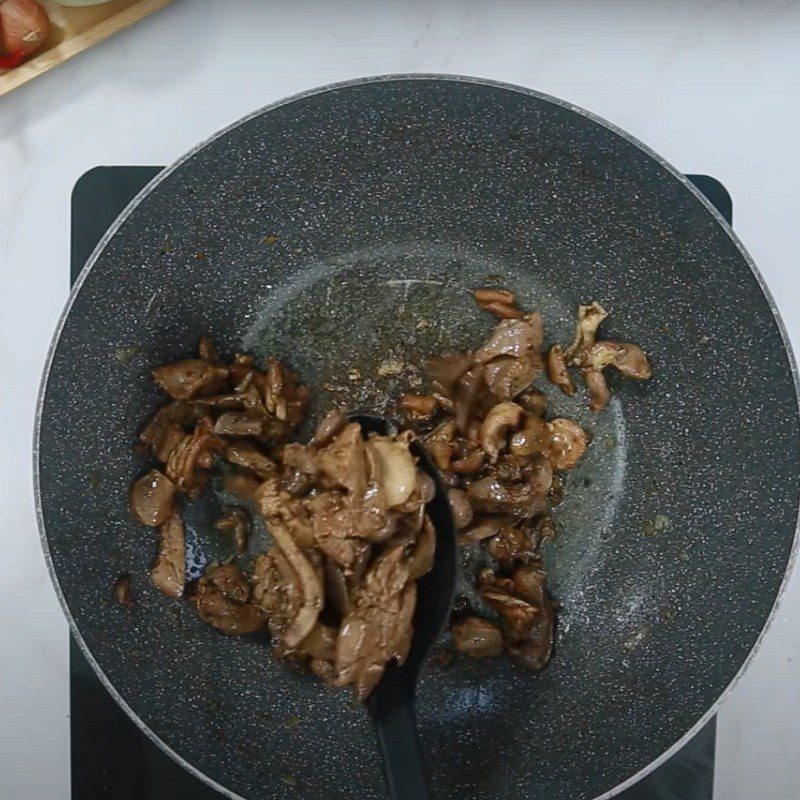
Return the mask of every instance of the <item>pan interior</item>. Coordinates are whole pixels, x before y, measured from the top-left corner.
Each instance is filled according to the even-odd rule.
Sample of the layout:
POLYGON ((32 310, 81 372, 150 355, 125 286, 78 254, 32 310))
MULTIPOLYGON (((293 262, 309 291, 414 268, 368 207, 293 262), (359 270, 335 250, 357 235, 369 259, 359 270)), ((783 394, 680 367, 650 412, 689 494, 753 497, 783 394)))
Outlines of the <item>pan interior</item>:
MULTIPOLYGON (((469 289, 494 282, 516 291, 522 307, 543 312, 549 341, 568 341, 576 303, 596 299, 609 309, 608 337, 641 343, 652 356, 657 375, 645 385, 612 381, 613 403, 597 418, 587 414, 585 395, 572 400, 551 392, 551 411, 578 419, 594 436, 589 456, 573 474, 557 519, 559 536, 544 553, 562 609, 555 660, 542 674, 525 673, 503 660, 430 665, 421 678, 419 717, 438 795, 445 797, 593 798, 645 767, 695 723, 736 675, 764 625, 780 585, 793 542, 799 491, 797 402, 791 368, 773 312, 741 250, 697 197, 665 166, 618 133, 558 103, 527 92, 475 82, 415 79, 357 84, 303 97, 255 116, 202 147, 159 182, 122 222, 85 275, 54 349, 40 415, 39 488, 47 547, 67 610, 102 671, 145 726, 179 756, 232 793, 249 798, 281 797, 294 779, 308 796, 373 798, 383 794, 381 773, 365 712, 296 671, 271 661, 262 638, 226 639, 148 586, 147 571, 154 554, 154 537, 128 518, 127 485, 146 465, 130 448, 133 435, 161 399, 148 381, 148 367, 189 354, 200 334, 209 334, 225 349, 284 357, 317 391, 314 413, 332 404, 380 409, 404 388, 421 356, 482 342, 493 322, 474 308, 469 289), (135 614, 111 602, 111 583, 122 568, 131 571, 137 595, 135 614), (400 365, 400 375, 386 375, 385 363, 400 365)), ((205 557, 213 557, 214 541, 198 508, 191 524, 205 557)))
MULTIPOLYGON (((329 407, 364 408, 392 414, 397 398, 424 375, 419 366, 429 354, 472 349, 486 339, 497 319, 477 310, 468 288, 498 283, 515 288, 520 298, 527 298, 529 310, 538 309, 547 321, 551 341, 570 340, 575 310, 526 263, 492 260, 467 250, 432 243, 404 242, 344 254, 306 266, 299 281, 277 288, 259 311, 243 339, 244 348, 264 359, 272 353, 291 354, 292 365, 317 389, 311 415, 318 418, 329 407)), ((582 607, 583 589, 591 573, 601 569, 609 548, 604 547, 623 491, 626 457, 626 428, 622 403, 614 399, 608 412, 598 417, 589 413, 585 394, 577 403, 543 380, 538 385, 547 393, 550 414, 574 417, 590 432, 596 443, 580 466, 569 475, 565 500, 556 511, 560 529, 571 532, 548 555, 552 589, 574 611, 582 607)), ((471 595, 472 587, 463 582, 462 590, 471 595)))

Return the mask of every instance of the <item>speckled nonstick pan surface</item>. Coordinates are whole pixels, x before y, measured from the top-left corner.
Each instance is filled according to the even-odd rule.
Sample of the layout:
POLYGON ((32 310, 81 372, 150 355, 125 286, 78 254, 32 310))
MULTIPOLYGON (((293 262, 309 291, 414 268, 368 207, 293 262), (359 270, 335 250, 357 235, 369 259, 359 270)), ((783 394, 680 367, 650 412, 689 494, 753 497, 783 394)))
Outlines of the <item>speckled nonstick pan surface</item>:
MULTIPOLYGON (((131 447, 135 433, 161 399, 147 377, 149 366, 188 354, 203 333, 227 349, 245 348, 286 358, 318 392, 315 411, 333 401, 378 410, 404 379, 373 377, 387 357, 412 362, 422 354, 474 344, 489 332, 493 320, 475 309, 468 288, 495 280, 516 291, 522 306, 543 311, 549 340, 566 340, 576 303, 597 298, 610 310, 607 335, 641 343, 652 356, 656 377, 646 385, 612 380, 614 402, 597 418, 587 414, 584 401, 552 396, 555 410, 577 417, 595 436, 588 457, 571 475, 567 499, 558 511, 558 540, 545 551, 554 594, 563 605, 554 660, 542 674, 525 673, 504 660, 458 661, 449 668, 428 665, 421 682, 418 713, 438 798, 575 799, 601 797, 652 763, 710 712, 745 663, 771 613, 793 550, 800 484, 798 409, 792 362, 775 312, 746 253, 716 213, 673 169, 629 137, 576 108, 526 90, 474 80, 417 77, 374 80, 321 89, 260 111, 204 144, 151 184, 105 238, 78 281, 50 353, 40 408, 36 461, 43 542, 66 612, 96 669, 136 721, 177 758, 234 797, 378 798, 384 795, 383 779, 370 725, 363 709, 271 658, 260 636, 230 640, 197 620, 190 608, 162 597, 147 581, 155 537, 128 516, 127 486, 147 464, 131 447), (123 568, 132 572, 138 607, 131 614, 111 600, 111 583, 123 568), (349 369, 358 368, 365 380, 349 382, 349 369)), ((213 555, 213 538, 197 512, 192 521, 200 542, 213 555)))

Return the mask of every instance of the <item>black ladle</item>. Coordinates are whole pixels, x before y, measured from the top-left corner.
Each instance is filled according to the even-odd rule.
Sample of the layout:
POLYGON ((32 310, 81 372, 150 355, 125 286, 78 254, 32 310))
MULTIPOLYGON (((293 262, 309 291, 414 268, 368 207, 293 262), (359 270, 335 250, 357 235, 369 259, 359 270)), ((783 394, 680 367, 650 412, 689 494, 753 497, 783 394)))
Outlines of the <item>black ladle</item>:
MULTIPOLYGON (((454 598, 456 575, 456 530, 446 489, 437 470, 419 443, 413 441, 410 448, 419 465, 434 481, 437 492, 426 508, 436 531, 436 553, 432 570, 417 582, 417 603, 414 619, 413 639, 407 659, 402 665, 391 664, 366 703, 375 725, 390 794, 393 800, 425 800, 430 797, 426 769, 416 726, 415 700, 417 679, 422 665, 447 622, 454 598)), ((391 421, 377 415, 355 413, 347 415, 351 421, 360 422, 363 433, 392 434, 398 430, 391 421)))

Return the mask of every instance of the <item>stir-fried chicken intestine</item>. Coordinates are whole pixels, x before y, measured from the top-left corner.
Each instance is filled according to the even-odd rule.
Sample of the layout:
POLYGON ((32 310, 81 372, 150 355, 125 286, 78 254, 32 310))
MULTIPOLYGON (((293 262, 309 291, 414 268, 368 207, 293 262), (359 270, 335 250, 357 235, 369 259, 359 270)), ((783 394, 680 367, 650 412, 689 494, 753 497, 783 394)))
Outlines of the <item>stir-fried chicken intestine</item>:
MULTIPOLYGON (((251 355, 237 354, 227 363, 207 338, 200 340, 197 356, 154 368, 153 379, 169 398, 140 432, 140 447, 159 463, 131 486, 130 505, 135 519, 158 530, 158 553, 151 567, 151 582, 169 598, 186 597, 203 620, 228 636, 267 631, 275 656, 304 665, 331 686, 352 686, 360 698, 370 695, 390 661, 403 662, 411 644, 418 580, 431 570, 436 556, 436 533, 425 508, 436 492, 436 482, 418 467, 410 444, 420 441, 443 478, 462 548, 480 548, 482 569, 471 577, 475 590, 471 604, 462 597, 451 622, 452 643, 457 651, 482 659, 505 653, 525 668, 542 669, 550 658, 556 614, 539 548, 541 543, 554 537, 552 511, 564 489, 563 473, 577 466, 589 445, 589 437, 574 420, 548 415, 546 396, 533 384, 543 373, 568 396, 577 392, 570 368, 579 369, 589 391, 592 411, 600 411, 610 397, 603 373, 609 366, 638 381, 651 376, 649 360, 639 346, 597 339, 598 327, 608 314, 597 302, 580 307, 574 339, 567 348, 556 343, 543 353, 544 331, 541 314, 522 311, 510 290, 493 287, 474 290, 477 306, 500 318, 484 343, 467 352, 433 354, 422 363, 430 381, 397 398, 397 409, 409 427, 395 436, 368 436, 336 408, 323 417, 307 445, 290 440, 305 416, 311 393, 285 365, 271 356, 260 371, 251 355), (230 559, 209 565, 198 580, 187 578, 183 506, 202 492, 216 474, 220 486, 237 500, 216 515, 217 544, 229 544, 230 559), (270 542, 260 553, 250 516, 254 512, 264 518, 270 542)), ((115 584, 115 597, 129 610, 129 577, 115 584)))
POLYGON ((433 566, 435 535, 424 508, 434 495, 430 477, 419 471, 409 450, 409 436, 383 437, 374 435, 365 440, 359 423, 335 424, 335 435, 328 435, 331 419, 326 417, 325 427, 308 446, 288 445, 283 452, 284 474, 266 480, 255 495, 277 547, 259 557, 253 577, 254 597, 267 616, 274 644, 280 656, 308 662, 314 672, 336 686, 352 685, 363 698, 374 688, 389 660, 403 661, 410 643, 416 596, 415 581, 433 566), (301 492, 287 491, 296 470, 309 477, 301 492))
POLYGON ((597 301, 587 305, 579 305, 575 330, 571 344, 565 351, 560 344, 553 344, 547 354, 547 365, 548 379, 568 395, 575 394, 575 385, 567 366, 579 367, 590 397, 589 409, 595 413, 602 410, 610 398, 610 394, 603 371, 607 366, 613 366, 624 376, 637 380, 648 380, 652 374, 652 369, 642 348, 634 344, 597 340, 599 326, 609 315, 597 301))
MULTIPOLYGON (((436 489, 431 478, 419 470, 409 448, 413 433, 365 438, 359 426, 334 410, 323 419, 309 445, 286 442, 304 416, 310 393, 283 364, 271 357, 261 373, 251 357, 239 354, 226 366, 209 340, 201 340, 198 357, 154 369, 154 381, 173 399, 146 424, 139 441, 162 464, 135 482, 130 497, 132 511, 140 522, 159 529, 160 544, 151 573, 152 584, 169 597, 187 596, 201 618, 229 636, 266 629, 271 635, 273 650, 279 657, 304 663, 333 686, 351 685, 362 698, 374 688, 389 660, 403 661, 410 646, 417 580, 431 569, 435 555, 435 532, 425 510, 436 489), (234 563, 211 565, 200 579, 186 586, 185 541, 180 496, 192 498, 205 487, 215 466, 224 472, 223 485, 263 515, 273 546, 257 557, 250 578, 234 563)), ((250 520, 245 505, 228 506, 215 524, 239 557, 248 550, 250 520)), ((426 399, 409 404, 424 416, 434 412, 436 400, 426 399)))
MULTIPOLYGON (((203 336, 198 346, 198 357, 156 367, 152 372, 155 383, 172 399, 152 416, 139 435, 141 445, 160 463, 160 469, 152 469, 133 484, 129 497, 132 515, 143 524, 159 528, 159 551, 151 571, 152 582, 166 595, 179 598, 184 592, 186 567, 183 519, 178 497, 194 498, 206 487, 214 467, 224 460, 231 466, 225 477, 225 487, 248 500, 265 479, 275 474, 279 468, 267 451, 285 441, 303 417, 310 393, 284 365, 272 358, 263 374, 254 367, 252 357, 237 354, 230 365, 224 365, 212 343, 203 336)), ((232 611, 225 587, 209 582, 189 589, 200 615, 227 633, 243 633, 255 628, 262 615, 249 613, 246 622, 234 622, 246 612, 232 611)), ((238 554, 246 550, 249 519, 244 508, 233 507, 224 514, 219 529, 230 532, 238 554)))
MULTIPOLYGON (((496 656, 504 650, 525 667, 540 669, 547 663, 552 643, 554 612, 546 587, 546 576, 538 551, 544 530, 551 531, 554 473, 574 467, 588 446, 587 436, 577 423, 564 419, 545 420, 546 400, 533 384, 545 367, 542 351, 544 336, 541 314, 520 311, 513 294, 505 289, 478 289, 474 296, 479 306, 501 318, 485 343, 472 352, 434 356, 425 363, 432 382, 435 410, 406 395, 399 404, 450 488, 449 495, 462 547, 480 547, 497 566, 490 583, 487 575, 473 576, 482 606, 465 609, 462 602, 452 624, 453 642, 457 650, 476 657, 496 656), (514 575, 535 574, 539 596, 537 602, 515 590, 514 575)), ((563 352, 548 359, 548 372, 565 384, 568 377, 563 352)))

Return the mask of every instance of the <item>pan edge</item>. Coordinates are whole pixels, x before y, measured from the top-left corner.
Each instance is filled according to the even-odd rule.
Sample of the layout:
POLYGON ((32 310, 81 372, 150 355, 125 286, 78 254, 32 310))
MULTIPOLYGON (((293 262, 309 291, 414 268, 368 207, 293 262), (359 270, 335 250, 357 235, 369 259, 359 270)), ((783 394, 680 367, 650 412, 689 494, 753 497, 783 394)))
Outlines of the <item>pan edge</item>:
MULTIPOLYGON (((210 778, 175 752, 149 728, 117 692, 98 664, 80 633, 70 612, 54 569, 45 528, 39 465, 42 415, 53 360, 69 314, 85 280, 110 240, 147 195, 172 173, 209 144, 261 115, 290 103, 334 91, 372 84, 395 82, 444 82, 468 84, 507 91, 532 97, 580 115, 619 136, 640 150, 685 187, 705 208, 722 228, 747 264, 768 304, 779 331, 792 373, 797 409, 800 414, 800 380, 796 358, 784 324, 773 297, 755 263, 733 230, 706 197, 677 169, 635 137, 594 113, 552 95, 512 84, 479 77, 429 73, 380 75, 337 82, 306 90, 268 104, 233 122, 203 140, 153 178, 130 202, 102 237, 84 265, 70 292, 48 347, 37 397, 33 441, 33 486, 38 530, 47 569, 72 635, 103 685, 139 729, 168 755, 194 775, 227 797, 237 800, 247 800, 210 778)), ((798 508, 792 545, 779 589, 765 623, 748 655, 731 681, 705 713, 673 745, 640 771, 593 800, 608 800, 631 786, 655 770, 679 750, 709 721, 732 691, 758 652, 784 598, 789 580, 794 570, 800 545, 800 508, 798 508)))

